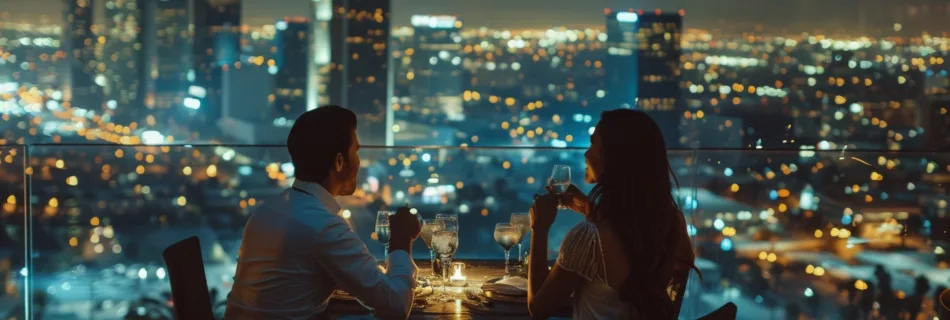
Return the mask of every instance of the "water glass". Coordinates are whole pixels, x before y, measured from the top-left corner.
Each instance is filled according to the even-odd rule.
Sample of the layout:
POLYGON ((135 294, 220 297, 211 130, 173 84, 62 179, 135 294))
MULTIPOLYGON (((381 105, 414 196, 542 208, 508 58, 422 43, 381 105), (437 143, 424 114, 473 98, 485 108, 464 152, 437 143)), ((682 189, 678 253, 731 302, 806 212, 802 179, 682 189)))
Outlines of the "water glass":
POLYGON ((497 243, 502 246, 505 252, 505 273, 504 278, 508 278, 510 276, 509 265, 510 249, 516 244, 520 242, 523 234, 522 233, 520 227, 509 223, 499 223, 495 225, 494 238, 497 243))
POLYGON ((457 233, 459 232, 459 228, 458 215, 452 214, 437 214, 436 219, 442 221, 444 226, 444 230, 449 231, 453 231, 457 233))
POLYGON ((519 241, 518 246, 519 249, 518 254, 519 262, 523 263, 524 259, 523 246, 523 239, 527 237, 527 235, 530 230, 530 217, 528 213, 512 213, 510 220, 510 223, 519 227, 521 231, 522 241, 519 241))
POLYGON ((435 253, 432 246, 432 237, 436 232, 444 230, 444 223, 442 220, 434 219, 423 219, 422 224, 421 235, 426 245, 430 250, 430 267, 433 272, 433 274, 437 274, 437 270, 435 268, 435 253))
POLYGON ((458 248, 458 232, 444 230, 435 232, 432 239, 432 245, 433 249, 438 255, 441 261, 442 269, 442 276, 446 281, 450 277, 449 270, 451 266, 451 261, 458 248))
POLYGON ((394 213, 390 211, 378 211, 377 216, 375 228, 377 239, 384 247, 383 260, 388 260, 388 253, 390 238, 390 216, 394 213))

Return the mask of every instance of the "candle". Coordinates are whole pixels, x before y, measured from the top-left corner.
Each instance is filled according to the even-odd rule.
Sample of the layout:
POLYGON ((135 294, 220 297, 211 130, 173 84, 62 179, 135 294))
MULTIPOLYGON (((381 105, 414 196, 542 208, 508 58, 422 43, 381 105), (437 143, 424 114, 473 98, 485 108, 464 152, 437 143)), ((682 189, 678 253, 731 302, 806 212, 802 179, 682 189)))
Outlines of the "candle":
POLYGON ((460 262, 454 262, 451 266, 452 274, 449 278, 450 284, 454 286, 465 286, 467 283, 467 278, 464 274, 464 272, 466 265, 460 262))
POLYGON ((460 262, 459 262, 452 263, 453 274, 450 277, 450 281, 465 281, 467 280, 466 276, 464 276, 463 272, 465 268, 465 264, 460 262))

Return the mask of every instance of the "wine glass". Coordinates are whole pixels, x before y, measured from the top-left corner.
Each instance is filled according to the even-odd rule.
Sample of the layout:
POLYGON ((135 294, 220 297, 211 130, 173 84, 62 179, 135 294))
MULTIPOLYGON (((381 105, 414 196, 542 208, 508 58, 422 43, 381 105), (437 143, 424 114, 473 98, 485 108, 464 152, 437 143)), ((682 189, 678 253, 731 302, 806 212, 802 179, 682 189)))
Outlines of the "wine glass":
POLYGON ((549 185, 553 187, 555 191, 560 194, 566 192, 568 188, 571 184, 571 170, 569 166, 565 165, 554 165, 552 173, 550 180, 549 185))
POLYGON ((430 250, 430 267, 434 274, 436 273, 435 266, 435 254, 434 250, 432 246, 432 237, 436 232, 444 230, 445 226, 443 220, 435 219, 423 219, 422 224, 421 235, 426 245, 430 250))
MULTIPOLYGON (((565 165, 554 165, 551 177, 550 176, 549 186, 553 187, 554 191, 558 194, 562 194, 566 192, 571 184, 571 171, 569 166, 565 165)), ((563 206, 559 201, 558 205, 561 209, 563 206)))
MULTIPOLYGON (((530 230, 530 217, 528 213, 513 213, 510 219, 510 223, 519 227, 522 235, 521 240, 525 238, 530 230)), ((519 252, 519 262, 523 262, 524 260, 523 246, 522 241, 518 241, 519 252)))
POLYGON ((452 231, 458 233, 459 229, 458 216, 454 214, 437 214, 435 219, 443 221, 444 230, 448 231, 452 231))
POLYGON ((443 231, 437 231, 433 234, 432 243, 433 250, 437 253, 441 261, 442 267, 442 276, 446 282, 450 279, 449 270, 451 266, 451 260, 457 250, 458 244, 458 233, 455 231, 441 230, 443 231))
POLYGON ((390 211, 378 211, 377 216, 375 228, 376 232, 377 240, 384 245, 383 261, 388 259, 388 253, 390 238, 390 217, 393 213, 390 211))
POLYGON ((509 269, 509 263, 510 249, 516 244, 521 241, 522 235, 520 226, 515 225, 508 223, 499 223, 495 225, 494 238, 497 243, 500 244, 505 251, 505 273, 504 278, 508 278, 510 274, 509 269))

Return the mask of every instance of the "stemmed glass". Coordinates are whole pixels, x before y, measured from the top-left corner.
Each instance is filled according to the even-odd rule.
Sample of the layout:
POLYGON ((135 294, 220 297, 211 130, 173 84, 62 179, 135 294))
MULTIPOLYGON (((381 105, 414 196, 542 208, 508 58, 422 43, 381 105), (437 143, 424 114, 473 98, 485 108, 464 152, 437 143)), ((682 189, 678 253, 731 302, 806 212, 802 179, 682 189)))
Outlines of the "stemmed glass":
POLYGON ((448 281, 450 276, 449 274, 451 266, 451 262, 452 258, 456 252, 458 245, 458 233, 455 231, 441 230, 443 231, 436 231, 433 235, 432 242, 432 246, 434 250, 439 256, 442 266, 442 275, 445 281, 448 281))
POLYGON ((511 215, 510 222, 511 224, 519 227, 521 232, 521 241, 518 242, 519 252, 518 250, 519 258, 519 262, 524 262, 523 243, 522 245, 523 240, 527 235, 530 230, 530 217, 528 213, 514 213, 511 215))
POLYGON ((435 219, 443 221, 444 230, 449 231, 453 231, 458 233, 459 229, 458 216, 454 214, 437 214, 435 219))
POLYGON ((549 185, 553 187, 555 191, 560 194, 566 192, 571 183, 571 170, 569 166, 565 165, 554 165, 552 173, 550 180, 549 185))
POLYGON ((432 246, 432 240, 433 236, 436 232, 444 230, 445 226, 443 220, 435 219, 423 219, 422 224, 421 235, 426 245, 430 250, 430 268, 435 274, 435 254, 434 250, 432 246))
MULTIPOLYGON (((549 186, 553 187, 554 191, 559 194, 562 194, 566 192, 571 184, 571 170, 569 166, 565 165, 554 165, 550 179, 549 186)), ((563 207, 563 205, 559 203, 559 207, 563 207)))
POLYGON ((520 242, 523 234, 520 227, 509 223, 499 223, 495 225, 494 235, 494 239, 505 251, 505 273, 504 278, 510 277, 509 264, 510 249, 516 244, 520 242))
POLYGON ((389 218, 393 213, 390 211, 378 211, 377 216, 375 228, 376 232, 377 240, 384 245, 383 261, 388 259, 388 253, 390 238, 390 222, 389 218))

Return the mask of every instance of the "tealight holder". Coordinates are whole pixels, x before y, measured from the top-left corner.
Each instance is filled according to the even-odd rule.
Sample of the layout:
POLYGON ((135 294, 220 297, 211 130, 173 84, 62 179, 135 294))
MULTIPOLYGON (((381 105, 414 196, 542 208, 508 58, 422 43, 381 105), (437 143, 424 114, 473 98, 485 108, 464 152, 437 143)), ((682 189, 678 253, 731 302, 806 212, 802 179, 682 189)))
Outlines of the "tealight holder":
POLYGON ((451 265, 451 269, 452 273, 447 282, 446 285, 454 287, 463 287, 467 286, 467 278, 465 275, 466 268, 466 264, 461 262, 453 262, 451 265))

